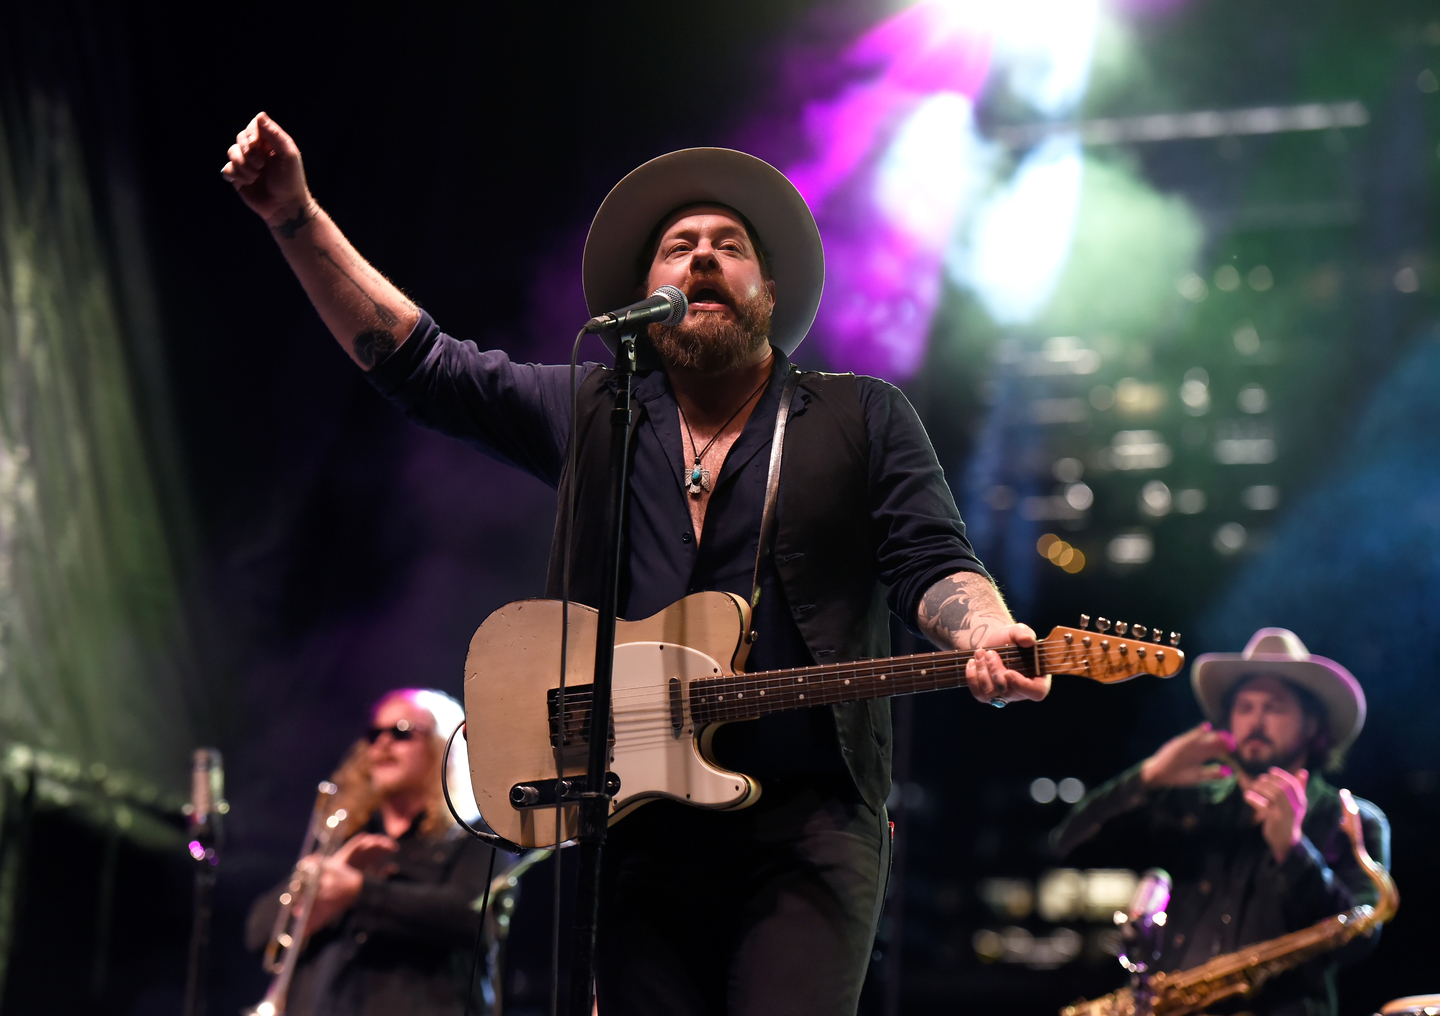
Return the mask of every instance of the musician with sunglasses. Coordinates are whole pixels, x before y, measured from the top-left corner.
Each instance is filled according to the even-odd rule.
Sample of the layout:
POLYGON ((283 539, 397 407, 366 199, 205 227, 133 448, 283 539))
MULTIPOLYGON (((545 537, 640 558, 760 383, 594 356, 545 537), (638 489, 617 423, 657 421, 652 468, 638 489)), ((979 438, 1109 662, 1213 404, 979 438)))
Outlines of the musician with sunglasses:
MULTIPOLYGON (((458 702, 443 693, 424 689, 402 689, 388 694, 376 704, 365 739, 355 746, 335 779, 367 781, 375 807, 365 828, 320 862, 319 885, 307 926, 308 937, 288 996, 287 1016, 365 1016, 405 1012, 409 1016, 457 1016, 464 1011, 474 942, 481 917, 474 907, 484 890, 491 850, 457 826, 443 798, 440 776, 445 740, 464 717, 458 702)), ((247 926, 247 946, 256 952, 266 946, 289 879, 254 903, 247 926)), ((473 810, 461 752, 451 765, 450 787, 458 809, 473 810)), ((486 1011, 480 983, 470 1011, 486 1011)))

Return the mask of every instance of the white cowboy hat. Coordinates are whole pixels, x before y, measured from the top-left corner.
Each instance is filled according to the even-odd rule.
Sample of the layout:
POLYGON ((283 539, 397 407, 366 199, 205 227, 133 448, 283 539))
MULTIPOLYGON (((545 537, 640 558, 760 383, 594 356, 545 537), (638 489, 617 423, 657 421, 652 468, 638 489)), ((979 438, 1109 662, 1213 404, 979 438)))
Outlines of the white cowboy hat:
POLYGON ((721 148, 691 148, 664 154, 634 169, 609 192, 592 221, 583 256, 583 285, 590 314, 597 315, 628 305, 646 294, 636 292, 635 264, 649 238, 666 214, 688 204, 712 202, 732 207, 748 219, 766 251, 777 294, 769 341, 788 355, 800 344, 814 321, 824 284, 824 253, 818 229, 805 199, 777 168, 747 153, 721 148))
POLYGON ((1194 662, 1191 677, 1193 690, 1205 716, 1218 727, 1228 726, 1229 718, 1223 710, 1229 693, 1244 678, 1262 674, 1274 675, 1313 694, 1323 705, 1329 718, 1330 732, 1339 751, 1347 748, 1361 732, 1366 716, 1366 700, 1361 686, 1345 667, 1327 658, 1311 655, 1298 637, 1287 629, 1270 627, 1261 629, 1254 634, 1241 654, 1203 654, 1194 662))

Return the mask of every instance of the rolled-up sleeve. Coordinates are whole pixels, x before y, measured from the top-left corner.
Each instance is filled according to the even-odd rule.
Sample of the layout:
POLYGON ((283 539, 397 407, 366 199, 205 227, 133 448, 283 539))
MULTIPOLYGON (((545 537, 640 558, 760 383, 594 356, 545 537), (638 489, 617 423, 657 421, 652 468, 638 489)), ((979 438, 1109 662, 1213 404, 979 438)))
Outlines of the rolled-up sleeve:
MULTIPOLYGON (((490 456, 513 465, 554 486, 558 484, 568 437, 571 416, 569 367, 515 363, 502 350, 481 351, 474 342, 458 340, 442 332, 430 316, 424 313, 407 340, 366 375, 377 390, 414 422, 468 442, 490 456)), ((576 372, 576 384, 596 365, 583 363, 576 372)))
POLYGON ((919 601, 933 584, 948 575, 965 570, 988 576, 969 542, 956 503, 933 448, 912 405, 897 387, 873 378, 859 378, 870 448, 870 478, 871 506, 881 578, 890 587, 889 602, 892 610, 914 628, 919 601))

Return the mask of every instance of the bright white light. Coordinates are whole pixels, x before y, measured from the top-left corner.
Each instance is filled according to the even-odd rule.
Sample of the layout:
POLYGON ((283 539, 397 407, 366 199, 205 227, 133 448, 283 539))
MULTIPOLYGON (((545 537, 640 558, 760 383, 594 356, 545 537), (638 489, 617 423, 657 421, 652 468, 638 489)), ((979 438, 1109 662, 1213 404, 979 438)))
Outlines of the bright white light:
POLYGON ((1152 537, 1147 533, 1131 533, 1119 535, 1110 540, 1107 546, 1107 555, 1113 563, 1125 565, 1138 565, 1146 563, 1153 557, 1154 546, 1152 537))
POLYGON ((1234 554, 1243 548, 1246 544, 1248 535, 1244 527, 1237 523, 1231 522, 1221 526, 1216 532, 1213 539, 1213 545, 1217 552, 1227 556, 1234 554))
POLYGON ((1053 802, 1056 798, 1058 793, 1057 784, 1051 779, 1043 777, 1034 780, 1030 786, 1030 795, 1037 803, 1046 804, 1053 802))
POLYGON ((1012 0, 991 6, 995 22, 995 62, 1006 72, 1012 92, 1043 114, 1052 117, 1071 111, 1083 96, 1089 79, 1099 12, 1098 0, 1012 0))
POLYGON ((1069 485, 1065 488, 1064 495, 1065 500, 1070 506, 1078 511, 1086 511, 1093 505, 1094 497, 1092 489, 1086 484, 1082 482, 1077 482, 1069 485))
POLYGON ((1244 355, 1253 355, 1259 351, 1260 345, 1260 338, 1254 324, 1248 321, 1243 321, 1236 326, 1232 337, 1236 350, 1244 355))
POLYGON ((1026 156, 1007 185, 976 213, 970 230, 947 252, 946 265, 953 280, 973 290, 994 320, 1005 325, 1030 322, 1046 305, 1057 284, 1069 254, 1080 197, 1083 165, 1077 137, 1058 136, 1043 143, 1026 156))
POLYGON ((875 199, 885 216, 930 250, 943 250, 950 237, 957 211, 972 201, 975 193, 988 177, 989 154, 972 127, 973 109, 969 98, 945 91, 928 97, 908 116, 877 167, 875 199))
POLYGON ((1268 408, 1268 396, 1264 388, 1256 384, 1243 386, 1237 396, 1237 405, 1244 413, 1255 414, 1263 412, 1268 408))
POLYGON ((1170 489, 1162 480, 1150 480, 1142 487, 1140 495, 1140 508, 1143 513, 1152 517, 1161 517, 1169 513, 1172 507, 1172 495, 1170 489))
POLYGON ((1164 441, 1160 433, 1152 430, 1119 431, 1114 435, 1109 451, 1111 463, 1118 470, 1143 470, 1161 468, 1169 465, 1173 458, 1173 451, 1164 441))
POLYGON ((1071 804, 1078 802, 1084 796, 1086 788, 1081 780, 1072 777, 1063 779, 1058 783, 1058 795, 1061 801, 1071 804))

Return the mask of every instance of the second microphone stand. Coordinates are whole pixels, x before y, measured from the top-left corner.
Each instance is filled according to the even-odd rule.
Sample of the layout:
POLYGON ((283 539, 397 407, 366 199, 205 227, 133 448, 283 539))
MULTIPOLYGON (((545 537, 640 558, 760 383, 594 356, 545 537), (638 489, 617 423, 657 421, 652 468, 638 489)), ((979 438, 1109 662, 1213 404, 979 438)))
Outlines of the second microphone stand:
POLYGON ((606 788, 609 759, 609 735, 614 654, 629 475, 633 380, 636 367, 635 334, 618 336, 615 369, 617 385, 611 420, 611 494, 607 524, 609 542, 604 548, 601 596, 598 611, 594 667, 588 729, 588 766, 584 790, 579 796, 578 840, 580 851, 568 1016, 587 1016, 591 1013, 602 857, 608 824, 611 797, 606 788))

